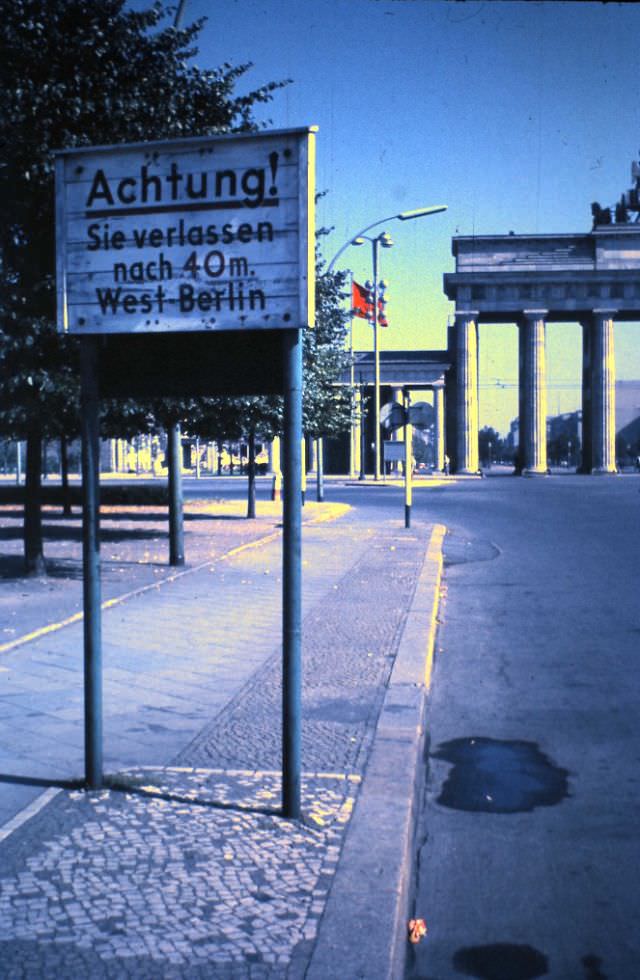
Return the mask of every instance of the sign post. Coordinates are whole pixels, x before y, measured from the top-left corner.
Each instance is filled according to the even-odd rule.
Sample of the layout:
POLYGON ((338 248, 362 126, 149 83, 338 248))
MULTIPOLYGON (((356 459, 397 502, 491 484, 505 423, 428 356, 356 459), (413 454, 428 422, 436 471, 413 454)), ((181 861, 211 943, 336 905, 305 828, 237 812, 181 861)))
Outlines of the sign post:
POLYGON ((174 566, 184 566, 184 528, 183 515, 181 430, 179 423, 173 422, 167 428, 167 459, 169 494, 169 565, 174 566))
MULTIPOLYGON (((56 219, 58 330, 81 337, 82 357, 83 429, 86 783, 94 789, 102 784, 102 726, 99 519, 98 406, 101 393, 119 397, 281 393, 285 394, 283 556, 283 814, 296 818, 301 814, 301 549, 302 329, 314 324, 314 128, 60 151, 56 159, 56 219), (96 334, 104 336, 98 358, 96 334), (282 363, 265 360, 267 350, 282 363)), ((179 533, 173 545, 175 563, 183 559, 179 533)))
POLYGON ((282 779, 283 815, 295 819, 300 818, 301 808, 301 557, 302 458, 302 441, 300 437, 302 422, 302 339, 300 330, 286 332, 283 337, 285 389, 284 393, 283 524, 283 735, 282 779))
POLYGON ((102 749, 102 662, 101 617, 100 539, 99 520, 99 401, 97 381, 97 342, 94 337, 83 338, 81 346, 82 409, 81 416, 83 507, 83 597, 84 631, 85 747, 85 775, 87 786, 92 789, 100 789, 103 780, 102 749))

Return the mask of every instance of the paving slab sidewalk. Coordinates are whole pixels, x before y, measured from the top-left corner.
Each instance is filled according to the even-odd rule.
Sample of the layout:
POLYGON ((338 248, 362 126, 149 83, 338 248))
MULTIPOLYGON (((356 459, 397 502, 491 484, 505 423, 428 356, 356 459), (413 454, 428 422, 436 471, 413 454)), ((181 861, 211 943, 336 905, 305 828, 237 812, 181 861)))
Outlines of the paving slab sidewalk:
POLYGON ((414 790, 424 728, 424 706, 440 578, 442 528, 417 523, 409 532, 397 524, 370 526, 351 513, 334 523, 311 524, 304 529, 303 821, 280 818, 280 540, 270 532, 262 544, 198 566, 105 611, 105 757, 109 788, 94 793, 60 785, 82 776, 81 624, 77 622, 10 649, 0 662, 0 794, 31 783, 27 809, 11 813, 0 831, 0 975, 10 977, 382 977, 402 975, 414 790))
MULTIPOLYGON (((0 504, 0 655, 12 646, 15 640, 45 626, 79 615, 82 609, 82 536, 81 509, 76 507, 71 516, 65 516, 60 507, 46 506, 42 509, 44 546, 47 575, 42 577, 26 577, 23 573, 23 512, 21 507, 0 504)), ((175 575, 177 570, 169 565, 168 509, 158 506, 103 506, 101 510, 101 535, 102 591, 104 600, 114 599, 144 586, 151 586, 175 575)), ((184 546, 186 567, 190 568, 224 556, 238 547, 246 546, 278 531, 282 520, 281 503, 258 500, 256 519, 246 520, 246 502, 210 497, 186 501, 184 509, 184 546)), ((345 511, 344 505, 310 502, 304 508, 304 523, 333 519, 345 511)))

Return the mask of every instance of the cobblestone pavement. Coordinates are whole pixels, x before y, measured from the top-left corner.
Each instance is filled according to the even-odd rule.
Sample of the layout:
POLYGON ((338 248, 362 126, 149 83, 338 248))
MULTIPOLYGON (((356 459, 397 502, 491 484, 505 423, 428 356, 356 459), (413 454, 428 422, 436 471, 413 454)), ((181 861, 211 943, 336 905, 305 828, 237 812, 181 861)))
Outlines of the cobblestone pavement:
POLYGON ((357 777, 308 775, 302 786, 307 803, 305 823, 285 822, 277 816, 281 776, 272 772, 184 769, 134 770, 113 778, 120 791, 60 793, 30 824, 28 843, 15 834, 3 849, 3 873, 0 903, 0 971, 3 977, 239 977, 302 976, 339 854, 343 828, 353 807, 357 777))
MULTIPOLYGON (((427 543, 419 536, 401 539, 395 532, 380 532, 369 541, 368 548, 305 619, 303 634, 303 700, 302 751, 306 766, 323 771, 358 772, 363 767, 396 650, 397 642, 427 543)), ((281 658, 276 651, 267 663, 251 677, 246 686, 180 756, 178 760, 208 766, 246 764, 248 742, 252 747, 252 761, 260 768, 277 768, 281 755, 280 729, 269 722, 279 714, 281 693, 281 658)))
MULTIPOLYGON (((395 527, 369 528, 350 517, 335 523, 304 529, 305 589, 303 707, 303 821, 280 818, 280 683, 278 584, 274 544, 237 554, 224 568, 203 568, 122 604, 104 615, 119 627, 112 635, 138 637, 112 659, 112 670, 121 671, 120 690, 147 682, 151 690, 140 705, 134 692, 118 708, 117 723, 127 751, 125 768, 109 768, 108 789, 98 792, 53 788, 34 802, 29 820, 16 816, 0 833, 0 976, 14 978, 145 977, 302 978, 306 970, 367 761, 384 692, 427 545, 430 527, 418 524, 409 535, 395 527), (236 608, 233 628, 216 632, 212 646, 222 643, 227 654, 210 656, 201 626, 205 578, 208 604, 224 620, 236 608), (178 695, 193 702, 163 734, 149 717, 149 703, 157 720, 161 696, 169 719, 178 695), (191 658, 166 675, 172 693, 157 683, 157 665, 192 646, 191 658), (160 659, 138 678, 134 662, 141 649, 160 659), (166 626, 179 605, 183 623, 195 622, 195 633, 166 626), (242 683, 225 687, 225 671, 239 669, 249 656, 242 683), (148 635, 165 637, 159 652, 153 653, 148 635), (247 597, 238 610, 238 591, 244 583, 247 597), (218 701, 207 696, 222 684, 218 701)), ((73 626, 47 637, 13 652, 12 671, 25 666, 18 679, 23 690, 35 676, 34 657, 68 670, 73 626)), ((49 759, 49 750, 33 741, 30 758, 49 759)), ((36 683, 30 701, 49 697, 36 683)), ((61 772, 69 747, 56 754, 61 772)), ((12 698, 0 689, 0 711, 12 698)), ((118 747, 111 760, 124 758, 118 747)))

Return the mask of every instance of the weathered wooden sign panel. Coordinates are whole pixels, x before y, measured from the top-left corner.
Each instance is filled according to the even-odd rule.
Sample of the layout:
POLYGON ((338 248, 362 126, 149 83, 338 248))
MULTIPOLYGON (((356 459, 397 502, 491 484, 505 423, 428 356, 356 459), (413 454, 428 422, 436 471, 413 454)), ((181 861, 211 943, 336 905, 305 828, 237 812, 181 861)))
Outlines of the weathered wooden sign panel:
POLYGON ((297 328, 313 323, 314 265, 314 129, 273 131, 259 135, 214 137, 63 151, 56 158, 58 330, 80 335, 297 328))

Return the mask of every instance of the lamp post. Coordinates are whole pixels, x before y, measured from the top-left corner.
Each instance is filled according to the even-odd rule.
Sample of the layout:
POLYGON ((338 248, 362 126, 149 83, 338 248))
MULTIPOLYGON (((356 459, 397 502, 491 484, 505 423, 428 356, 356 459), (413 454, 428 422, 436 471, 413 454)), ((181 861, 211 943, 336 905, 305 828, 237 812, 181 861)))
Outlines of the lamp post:
POLYGON ((375 457, 374 468, 374 479, 378 481, 380 473, 380 380, 378 330, 378 248, 381 243, 385 247, 391 247, 393 243, 389 235, 385 232, 373 238, 366 235, 372 229, 393 220, 407 221, 438 213, 447 210, 447 205, 437 205, 400 212, 372 222, 354 236, 344 243, 328 264, 327 273, 331 272, 337 260, 349 246, 363 244, 366 239, 372 242, 373 260, 374 367, 374 453, 375 457))
POLYGON ((335 263, 342 253, 353 243, 355 239, 363 236, 373 228, 386 223, 392 220, 399 220, 404 221, 411 220, 448 210, 446 205, 433 206, 415 209, 394 214, 382 219, 377 220, 368 225, 355 235, 348 239, 333 257, 330 262, 327 268, 327 273, 331 272, 335 263))
POLYGON ((379 330, 379 302, 380 284, 378 276, 379 256, 379 247, 388 248, 393 247, 394 243, 386 231, 374 237, 366 235, 361 235, 352 240, 351 244, 355 246, 363 245, 368 240, 372 245, 372 259, 373 281, 372 287, 373 299, 373 328, 374 350, 374 480, 379 480, 380 476, 380 357, 379 330))

